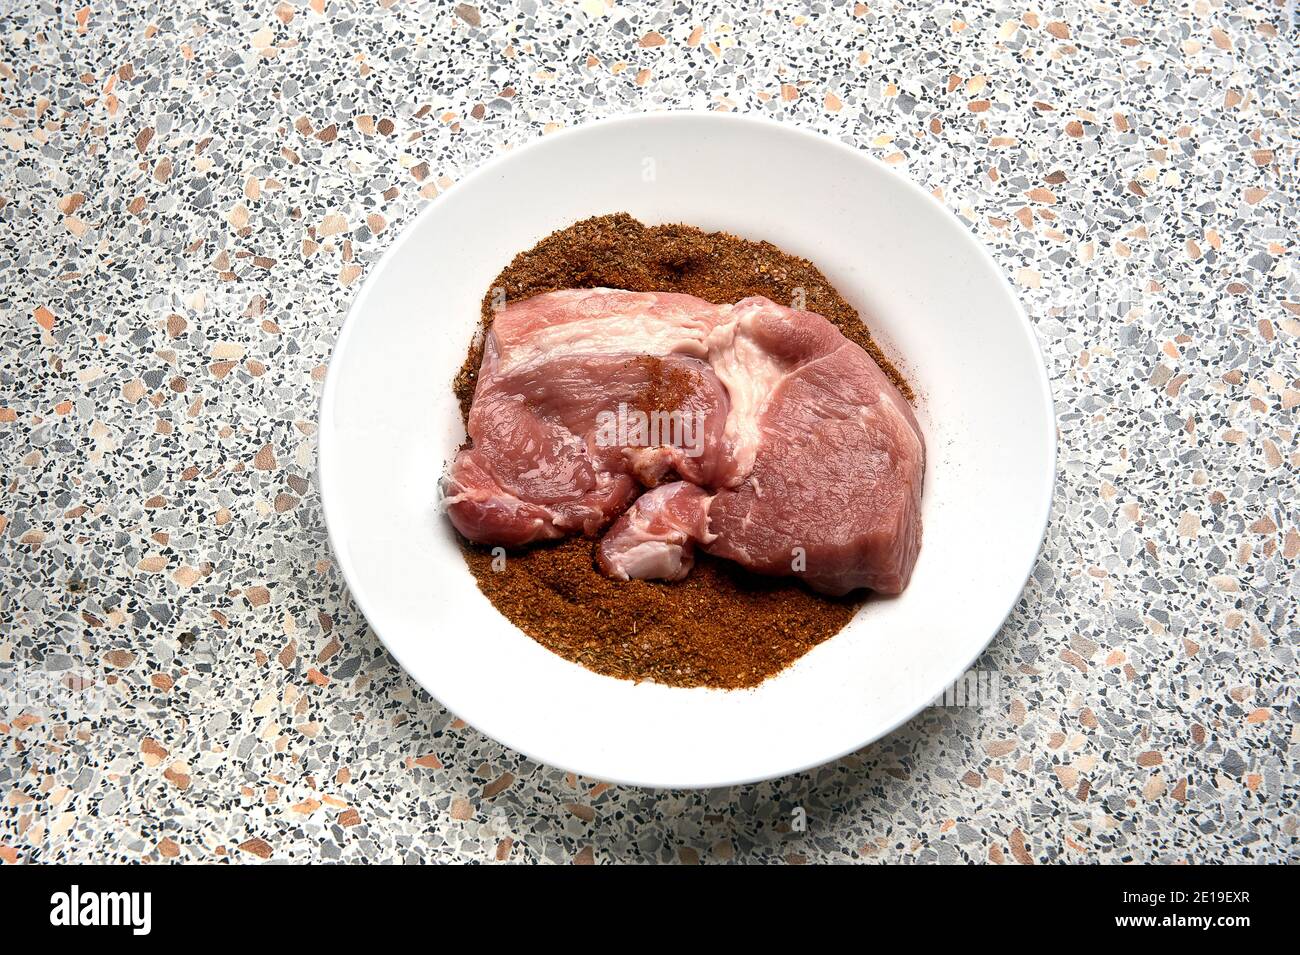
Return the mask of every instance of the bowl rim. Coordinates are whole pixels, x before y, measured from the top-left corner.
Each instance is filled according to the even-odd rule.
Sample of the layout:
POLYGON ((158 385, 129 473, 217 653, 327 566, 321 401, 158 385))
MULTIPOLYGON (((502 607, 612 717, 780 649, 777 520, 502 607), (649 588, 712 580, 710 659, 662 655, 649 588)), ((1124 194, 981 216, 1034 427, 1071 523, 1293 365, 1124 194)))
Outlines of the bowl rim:
MULTIPOLYGON (((1017 326, 1037 360, 1035 370, 1040 399, 1047 412, 1048 467, 1043 470, 1047 493, 1039 495, 1038 542, 1019 586, 993 630, 969 659, 963 660, 938 686, 940 692, 960 678, 993 642, 1020 599, 1036 565, 1050 521, 1056 487, 1058 448, 1056 410, 1043 350, 1026 311, 1007 274, 984 243, 947 206, 915 180, 835 136, 791 122, 751 113, 729 113, 698 109, 671 109, 619 114, 581 123, 503 150, 483 161, 446 191, 452 195, 473 182, 490 177, 500 165, 561 138, 575 138, 612 127, 689 121, 753 127, 814 142, 821 148, 829 147, 890 174, 900 187, 939 207, 958 228, 964 242, 990 268, 1014 309, 1017 326)), ((459 712, 409 667, 401 652, 378 629, 346 547, 341 546, 339 522, 330 520, 331 482, 328 477, 333 456, 332 410, 341 358, 375 283, 423 221, 433 216, 442 204, 440 196, 432 200, 411 219, 368 270, 342 321, 330 354, 324 386, 317 407, 316 481, 330 548, 351 598, 376 636, 405 673, 445 709, 491 739, 543 765, 616 784, 651 789, 715 789, 782 778, 832 763, 890 735, 934 703, 930 697, 896 715, 855 745, 781 770, 724 780, 670 782, 593 774, 590 769, 558 762, 495 733, 491 724, 459 712)))

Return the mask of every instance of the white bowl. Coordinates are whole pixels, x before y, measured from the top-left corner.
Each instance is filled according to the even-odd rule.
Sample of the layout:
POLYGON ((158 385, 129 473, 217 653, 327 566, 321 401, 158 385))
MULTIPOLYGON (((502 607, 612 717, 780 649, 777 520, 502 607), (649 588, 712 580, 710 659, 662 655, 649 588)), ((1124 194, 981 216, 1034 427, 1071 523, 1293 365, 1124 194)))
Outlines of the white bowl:
POLYGON ((477 729, 542 762, 591 777, 637 785, 711 787, 775 777, 819 765, 876 740, 923 709, 964 673, 1015 606, 1045 530, 1054 480, 1055 428, 1049 386, 1033 331, 1003 273, 967 230, 925 191, 860 151, 793 126, 738 116, 670 112, 606 120, 548 137, 494 159, 423 210, 371 271, 346 318, 330 364, 319 421, 319 481, 331 541, 352 594, 378 635, 405 669, 438 700, 477 729), (509 623, 479 591, 435 502, 435 482, 465 435, 450 384, 465 355, 486 289, 515 254, 575 220, 620 210, 649 223, 678 222, 768 241, 813 261, 860 314, 920 394, 917 411, 928 445, 923 546, 910 586, 901 597, 869 601, 845 629, 754 690, 730 691, 635 684, 592 673, 549 652, 509 623))

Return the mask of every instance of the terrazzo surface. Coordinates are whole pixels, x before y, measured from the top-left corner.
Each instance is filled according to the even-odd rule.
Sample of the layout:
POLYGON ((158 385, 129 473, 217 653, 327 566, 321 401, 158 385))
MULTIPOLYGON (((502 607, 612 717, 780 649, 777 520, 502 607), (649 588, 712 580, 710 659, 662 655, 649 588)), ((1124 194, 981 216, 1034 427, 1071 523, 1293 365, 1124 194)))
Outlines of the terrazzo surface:
POLYGON ((6 3, 0 24, 0 463, 0 678, 0 860, 134 861, 842 862, 855 860, 1037 862, 1297 861, 1297 560, 1300 550, 1297 480, 1300 30, 1284 3, 944 4, 861 3, 610 5, 598 0, 471 6, 396 1, 166 4, 148 0, 6 3), (1005 706, 933 708, 871 748, 813 772, 734 790, 661 792, 609 786, 534 764, 455 720, 401 671, 368 629, 331 561, 314 476, 314 418, 333 339, 366 272, 411 217, 489 156, 593 117, 674 107, 746 111, 821 131, 873 154, 933 191, 985 242, 1018 286, 1046 354, 1060 419, 1059 481, 1048 536, 1024 597, 977 667, 1003 675, 1005 706))

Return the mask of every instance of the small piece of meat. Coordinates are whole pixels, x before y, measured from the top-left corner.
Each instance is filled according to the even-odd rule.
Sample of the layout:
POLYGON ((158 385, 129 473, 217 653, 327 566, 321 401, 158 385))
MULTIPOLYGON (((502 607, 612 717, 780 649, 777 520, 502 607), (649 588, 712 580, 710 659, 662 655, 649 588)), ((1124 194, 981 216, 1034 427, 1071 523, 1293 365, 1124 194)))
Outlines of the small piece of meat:
POLYGON ((602 539, 598 549, 598 562, 603 572, 616 579, 659 579, 673 581, 685 578, 693 566, 695 542, 708 543, 714 538, 708 529, 708 511, 712 496, 696 485, 678 481, 645 492, 618 520, 602 539))

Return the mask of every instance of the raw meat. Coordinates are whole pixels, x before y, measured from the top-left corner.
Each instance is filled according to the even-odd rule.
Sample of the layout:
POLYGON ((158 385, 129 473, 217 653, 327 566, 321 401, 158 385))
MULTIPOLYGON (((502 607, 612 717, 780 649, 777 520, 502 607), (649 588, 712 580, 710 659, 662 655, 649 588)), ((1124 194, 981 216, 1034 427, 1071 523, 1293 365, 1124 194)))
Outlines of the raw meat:
POLYGON ((815 590, 838 595, 863 586, 889 595, 905 589, 921 545, 920 503, 925 462, 924 442, 910 407, 870 356, 820 316, 775 305, 764 299, 748 299, 736 304, 729 321, 710 336, 710 360, 733 400, 723 440, 729 440, 743 480, 719 491, 708 509, 708 527, 717 538, 707 546, 708 553, 734 560, 759 573, 800 576, 815 590))
POLYGON ((598 564, 606 574, 619 580, 638 579, 680 580, 688 574, 694 562, 694 546, 697 541, 706 544, 715 539, 708 529, 708 511, 712 495, 694 484, 677 481, 647 491, 620 517, 602 539, 598 551, 598 564))
POLYGON ((681 579, 691 568, 694 545, 763 574, 799 575, 814 589, 838 595, 863 586, 893 594, 905 588, 921 544, 920 496, 925 460, 924 443, 911 409, 873 360, 822 317, 755 298, 720 307, 686 295, 594 289, 549 293, 509 306, 497 317, 487 340, 468 428, 472 445, 458 454, 444 482, 446 510, 457 528, 472 541, 515 546, 574 533, 595 534, 630 505, 601 543, 598 560, 606 573, 619 578, 681 579), (613 408, 621 415, 672 407, 683 429, 671 437, 609 428, 613 408), (680 480, 655 488, 670 475, 680 480))
POLYGON ((575 533, 596 534, 630 503, 641 486, 652 486, 670 472, 703 485, 714 483, 729 457, 722 445, 728 405, 726 392, 707 363, 705 339, 719 317, 718 308, 688 296, 663 293, 642 294, 605 290, 551 292, 508 307, 496 318, 487 339, 467 428, 472 444, 458 454, 443 482, 444 506, 457 529, 470 540, 514 547, 575 533), (618 422, 641 411, 652 434, 656 409, 641 406, 666 386, 672 388, 678 428, 666 421, 667 440, 653 441, 632 426, 619 435, 618 422), (615 425, 607 441, 600 427, 603 412, 615 425))

